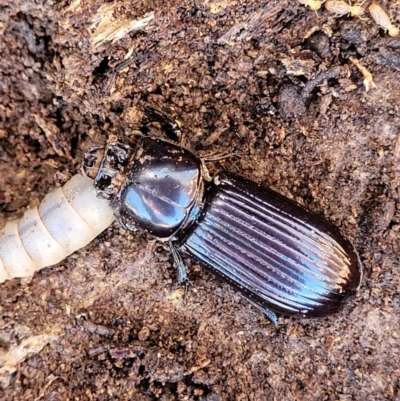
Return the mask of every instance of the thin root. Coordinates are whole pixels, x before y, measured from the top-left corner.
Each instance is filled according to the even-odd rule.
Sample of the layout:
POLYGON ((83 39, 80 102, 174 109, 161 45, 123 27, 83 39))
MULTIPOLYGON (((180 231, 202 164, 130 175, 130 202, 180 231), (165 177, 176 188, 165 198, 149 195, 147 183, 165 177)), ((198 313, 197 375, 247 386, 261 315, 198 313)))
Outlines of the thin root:
POLYGON ((370 88, 376 88, 376 86, 373 80, 372 74, 367 70, 367 68, 362 65, 359 61, 359 60, 353 57, 349 57, 350 61, 357 67, 362 74, 364 78, 363 84, 364 84, 365 91, 368 92, 370 88))

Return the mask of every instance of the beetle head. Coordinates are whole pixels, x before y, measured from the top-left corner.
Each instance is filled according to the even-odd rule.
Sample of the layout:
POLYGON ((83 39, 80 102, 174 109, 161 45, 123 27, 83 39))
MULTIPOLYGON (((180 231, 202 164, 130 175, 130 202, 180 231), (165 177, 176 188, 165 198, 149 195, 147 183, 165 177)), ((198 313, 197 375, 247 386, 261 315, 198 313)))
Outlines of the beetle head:
POLYGON ((83 163, 82 164, 83 173, 88 177, 94 180, 98 174, 104 155, 105 151, 105 147, 93 147, 85 154, 83 163))
POLYGON ((126 168, 131 160, 135 147, 129 144, 123 143, 115 136, 110 136, 109 140, 105 147, 94 147, 88 151, 85 155, 82 168, 85 175, 94 180, 94 186, 98 194, 105 199, 112 199, 118 192, 125 178, 126 168))

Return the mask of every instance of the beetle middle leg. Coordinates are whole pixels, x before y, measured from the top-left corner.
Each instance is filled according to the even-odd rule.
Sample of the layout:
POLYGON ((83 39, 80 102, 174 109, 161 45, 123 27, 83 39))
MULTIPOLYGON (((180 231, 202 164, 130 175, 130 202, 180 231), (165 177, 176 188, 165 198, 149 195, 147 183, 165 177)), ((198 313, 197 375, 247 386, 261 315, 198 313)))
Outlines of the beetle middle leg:
POLYGON ((262 306, 245 296, 242 297, 245 299, 252 305, 259 310, 272 322, 274 326, 277 326, 278 322, 278 318, 276 314, 272 311, 263 306, 262 306))
POLYGON ((169 244, 170 248, 174 261, 175 267, 177 268, 178 276, 178 281, 180 285, 184 285, 184 304, 186 304, 187 295, 188 291, 188 287, 192 284, 188 278, 188 271, 186 266, 183 261, 181 256, 172 241, 169 241, 169 244))

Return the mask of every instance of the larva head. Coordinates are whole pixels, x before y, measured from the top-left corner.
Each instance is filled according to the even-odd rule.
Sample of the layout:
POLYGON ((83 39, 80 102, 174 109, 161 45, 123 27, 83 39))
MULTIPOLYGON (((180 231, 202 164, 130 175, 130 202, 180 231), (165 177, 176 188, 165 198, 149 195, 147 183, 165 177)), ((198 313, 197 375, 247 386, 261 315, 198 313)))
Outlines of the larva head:
POLYGON ((85 155, 82 168, 85 175, 94 180, 94 186, 98 194, 102 197, 109 200, 113 198, 118 192, 122 183, 125 178, 125 171, 127 166, 131 159, 134 149, 131 145, 121 142, 116 136, 111 136, 105 147, 95 147, 89 150, 85 155))

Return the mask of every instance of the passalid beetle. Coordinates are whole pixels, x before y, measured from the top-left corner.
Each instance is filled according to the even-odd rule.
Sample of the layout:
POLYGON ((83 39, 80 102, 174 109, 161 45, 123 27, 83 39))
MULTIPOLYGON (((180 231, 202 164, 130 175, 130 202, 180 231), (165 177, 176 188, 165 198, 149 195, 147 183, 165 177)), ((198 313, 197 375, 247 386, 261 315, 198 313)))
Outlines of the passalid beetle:
MULTIPOLYGON (((85 174, 94 180, 94 186, 99 196, 108 200, 118 221, 128 230, 136 231, 138 226, 161 240, 169 241, 181 284, 187 280, 187 271, 182 259, 182 255, 193 258, 241 292, 249 301, 262 310, 274 322, 278 321, 274 312, 292 316, 311 317, 324 316, 339 311, 344 301, 358 290, 362 277, 362 267, 357 253, 349 241, 327 220, 279 194, 240 176, 227 172, 220 172, 211 182, 206 182, 207 173, 203 161, 188 150, 169 141, 143 136, 131 143, 112 137, 106 146, 92 148, 85 156, 83 167, 85 174)), ((173 120, 152 109, 147 109, 148 114, 159 120, 170 138, 176 139, 179 135, 179 129, 173 120)))

